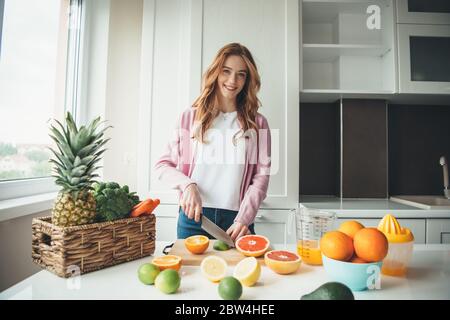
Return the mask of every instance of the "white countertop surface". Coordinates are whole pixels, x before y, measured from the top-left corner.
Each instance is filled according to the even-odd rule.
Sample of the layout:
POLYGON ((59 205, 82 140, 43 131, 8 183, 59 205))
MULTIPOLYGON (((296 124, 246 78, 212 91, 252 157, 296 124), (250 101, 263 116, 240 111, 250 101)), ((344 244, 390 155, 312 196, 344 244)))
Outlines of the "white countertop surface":
MULTIPOLYGON (((142 284, 137 278, 137 270, 141 264, 151 261, 152 256, 118 265, 70 279, 63 279, 45 270, 41 271, 8 289, 0 293, 0 300, 11 299, 124 299, 165 300, 169 299, 204 300, 220 299, 217 290, 217 284, 212 283, 202 276, 199 267, 193 266, 184 266, 180 269, 181 279, 181 286, 175 294, 169 295, 163 294, 155 287, 142 284)), ((381 282, 381 289, 354 293, 356 299, 450 299, 450 245, 436 245, 415 245, 413 258, 406 278, 391 277, 382 275, 381 282)), ((326 282, 331 281, 322 267, 302 264, 297 273, 290 275, 278 275, 263 265, 261 278, 254 287, 244 287, 241 299, 250 300, 256 299, 269 300, 291 299, 297 300, 303 295, 312 291, 326 282)), ((166 242, 157 242, 155 255, 159 257, 166 242)), ((295 250, 294 245, 286 247, 274 244, 274 248, 295 250)), ((228 275, 232 275, 233 267, 229 267, 228 275)))
POLYGON ((382 218, 385 214, 390 213, 394 214, 396 218, 450 218, 450 210, 440 210, 431 209, 427 210, 403 204, 387 199, 343 199, 335 197, 319 196, 302 196, 300 199, 300 204, 308 208, 313 208, 333 211, 341 218, 353 218, 357 217, 374 218, 382 218))

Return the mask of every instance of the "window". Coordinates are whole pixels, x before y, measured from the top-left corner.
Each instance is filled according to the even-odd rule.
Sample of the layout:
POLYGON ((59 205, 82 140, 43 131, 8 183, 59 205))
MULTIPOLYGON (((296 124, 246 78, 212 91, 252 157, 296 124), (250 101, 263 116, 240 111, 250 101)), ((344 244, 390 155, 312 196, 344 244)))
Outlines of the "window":
POLYGON ((0 200, 56 190, 53 180, 51 166, 48 160, 52 155, 48 147, 54 145, 49 135, 49 121, 54 118, 62 120, 67 109, 76 115, 78 88, 77 74, 81 25, 81 0, 0 0, 0 200))

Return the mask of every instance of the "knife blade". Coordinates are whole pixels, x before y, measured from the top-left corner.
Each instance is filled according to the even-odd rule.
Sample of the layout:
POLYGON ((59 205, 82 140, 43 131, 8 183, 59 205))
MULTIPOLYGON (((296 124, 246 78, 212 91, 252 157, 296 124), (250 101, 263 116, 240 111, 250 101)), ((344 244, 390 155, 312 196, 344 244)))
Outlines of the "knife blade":
POLYGON ((230 236, 223 230, 213 222, 203 215, 201 215, 201 221, 202 219, 201 228, 204 230, 212 236, 218 240, 220 240, 224 242, 230 247, 235 247, 234 243, 230 236))

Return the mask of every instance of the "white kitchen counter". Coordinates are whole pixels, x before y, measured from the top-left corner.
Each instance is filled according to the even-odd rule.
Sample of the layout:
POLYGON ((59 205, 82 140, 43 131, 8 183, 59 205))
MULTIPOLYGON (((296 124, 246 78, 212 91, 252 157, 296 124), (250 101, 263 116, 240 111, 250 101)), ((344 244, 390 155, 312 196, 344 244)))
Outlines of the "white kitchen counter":
MULTIPOLYGON (((146 300, 171 299, 189 299, 199 300, 220 299, 217 290, 217 284, 212 283, 202 276, 199 267, 189 266, 184 266, 180 269, 181 277, 181 285, 176 294, 166 295, 153 286, 147 286, 138 281, 137 270, 140 265, 151 260, 151 256, 142 259, 126 263, 83 275, 79 277, 68 279, 60 278, 45 270, 41 271, 8 289, 0 293, 0 299, 142 299, 146 300)), ((382 275, 381 282, 381 289, 354 293, 356 299, 450 299, 450 245, 415 245, 412 263, 406 278, 389 277, 382 275)), ((270 300, 289 299, 298 300, 302 295, 312 291, 326 282, 331 281, 327 276, 323 268, 302 264, 299 270, 295 274, 284 276, 276 274, 266 267, 263 267, 261 277, 256 286, 250 288, 244 287, 242 299, 257 299, 270 300)), ((166 242, 157 242, 156 255, 160 254, 166 242)), ((287 250, 295 250, 293 245, 287 250)), ((229 266, 229 276, 233 269, 229 266)), ((283 246, 274 245, 275 249, 283 246)))
POLYGON ((393 214, 396 218, 450 218, 450 210, 434 209, 426 210, 392 201, 388 199, 343 199, 335 197, 302 196, 300 199, 300 204, 308 208, 312 208, 332 211, 336 213, 339 218, 356 218, 360 217, 371 218, 382 218, 385 214, 389 213, 393 214))

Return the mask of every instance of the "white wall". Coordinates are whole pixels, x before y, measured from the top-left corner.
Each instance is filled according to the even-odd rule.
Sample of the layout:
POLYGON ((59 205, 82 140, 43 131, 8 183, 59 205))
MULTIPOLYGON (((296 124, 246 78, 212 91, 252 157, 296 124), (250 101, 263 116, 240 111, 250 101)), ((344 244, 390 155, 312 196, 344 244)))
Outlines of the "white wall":
POLYGON ((140 60, 142 17, 142 0, 123 1, 119 0, 112 0, 110 17, 106 95, 106 103, 105 118, 114 128, 109 130, 107 136, 112 138, 107 146, 108 150, 104 157, 104 181, 116 181, 122 184, 128 184, 131 190, 136 190, 137 178, 137 167, 136 163, 137 143, 140 69, 140 60))

